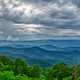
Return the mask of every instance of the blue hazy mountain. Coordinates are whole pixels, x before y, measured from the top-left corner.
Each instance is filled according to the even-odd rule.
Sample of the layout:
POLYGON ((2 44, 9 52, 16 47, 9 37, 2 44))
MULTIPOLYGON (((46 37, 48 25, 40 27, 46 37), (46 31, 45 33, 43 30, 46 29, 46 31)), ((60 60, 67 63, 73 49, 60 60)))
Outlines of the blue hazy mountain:
POLYGON ((80 61, 80 41, 78 40, 36 40, 34 41, 1 41, 0 44, 0 54, 3 55, 7 55, 13 58, 17 57, 21 57, 22 58, 28 62, 29 62, 30 65, 35 64, 40 64, 42 66, 48 66, 56 63, 63 62, 67 63, 68 64, 73 64, 71 65, 76 64, 80 64, 79 59, 80 61))

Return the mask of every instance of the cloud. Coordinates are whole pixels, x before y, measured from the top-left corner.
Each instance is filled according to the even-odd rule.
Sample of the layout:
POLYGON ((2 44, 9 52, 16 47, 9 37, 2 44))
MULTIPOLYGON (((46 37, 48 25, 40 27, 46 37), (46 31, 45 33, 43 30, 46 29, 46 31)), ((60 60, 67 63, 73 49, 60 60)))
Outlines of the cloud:
POLYGON ((42 25, 28 24, 29 25, 24 24, 22 25, 17 25, 17 26, 13 28, 16 32, 18 35, 24 35, 28 36, 26 35, 30 36, 30 35, 38 37, 37 36, 51 37, 58 36, 80 36, 80 28, 79 30, 77 29, 69 29, 59 28, 46 26, 42 25))
POLYGON ((53 27, 37 24, 16 24, 9 22, 6 22, 6 21, 2 23, 6 23, 1 25, 3 26, 0 26, 1 34, 0 33, 0 38, 8 40, 25 40, 38 39, 53 38, 57 36, 60 37, 65 37, 63 36, 68 37, 75 37, 76 35, 76 37, 80 36, 80 29, 73 29, 61 28, 57 28, 54 26, 55 27, 51 26, 53 27), (3 27, 4 26, 6 27, 3 27))
POLYGON ((60 1, 62 2, 57 3, 59 2, 54 2, 52 1, 47 3, 46 2, 44 6, 43 4, 41 3, 46 1, 37 1, 39 5, 37 5, 36 0, 35 1, 34 0, 35 4, 33 4, 33 1, 31 0, 32 2, 26 1, 26 4, 24 1, 20 0, 0 0, 0 9, 1 11, 0 16, 4 18, 12 21, 18 23, 33 23, 37 24, 41 23, 39 24, 43 23, 41 22, 46 23, 50 20, 49 24, 50 23, 51 25, 52 21, 53 23, 55 19, 64 19, 62 20, 66 19, 64 20, 68 19, 69 20, 79 18, 80 10, 77 5, 74 4, 70 2, 70 1, 66 3, 67 2, 63 2, 63 0, 60 1))
POLYGON ((0 0, 0 38, 1 36, 8 40, 13 39, 15 37, 16 41, 17 40, 21 38, 27 39, 28 37, 28 39, 32 38, 30 39, 37 38, 52 38, 56 36, 74 36, 72 37, 76 36, 80 36, 80 10, 79 5, 78 5, 73 2, 70 2, 73 0, 64 0, 66 1, 62 0, 0 0))

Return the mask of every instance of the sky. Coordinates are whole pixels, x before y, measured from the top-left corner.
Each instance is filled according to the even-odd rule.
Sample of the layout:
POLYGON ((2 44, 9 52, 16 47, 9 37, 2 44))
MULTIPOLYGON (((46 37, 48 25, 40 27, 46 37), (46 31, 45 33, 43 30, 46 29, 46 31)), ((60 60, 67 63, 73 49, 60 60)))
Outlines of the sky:
POLYGON ((61 38, 72 39, 79 39, 80 37, 80 0, 0 0, 0 40, 24 40, 45 39, 52 39, 57 38, 57 39, 61 38))

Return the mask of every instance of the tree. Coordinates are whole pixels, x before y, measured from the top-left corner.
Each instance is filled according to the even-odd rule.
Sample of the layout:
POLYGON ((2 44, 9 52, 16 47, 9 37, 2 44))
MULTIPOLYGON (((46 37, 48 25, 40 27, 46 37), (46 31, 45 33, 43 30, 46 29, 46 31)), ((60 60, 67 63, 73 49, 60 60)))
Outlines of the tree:
POLYGON ((0 80, 15 80, 15 77, 12 71, 2 71, 4 72, 0 72, 0 80))
POLYGON ((72 80, 77 80, 78 76, 78 69, 77 71, 78 67, 76 66, 74 66, 73 69, 72 76, 72 80))
POLYGON ((48 80, 55 80, 55 78, 58 80, 63 80, 63 78, 70 75, 70 72, 67 66, 63 63, 55 65, 54 65, 49 72, 48 76, 48 80))
POLYGON ((19 59, 16 59, 14 63, 14 67, 13 70, 15 74, 25 74, 26 68, 27 68, 27 64, 22 60, 18 58, 19 59))
POLYGON ((15 80, 30 80, 27 76, 23 75, 24 76, 18 75, 17 75, 15 80))
POLYGON ((0 56, 0 63, 3 63, 5 65, 12 65, 13 63, 13 61, 6 56, 0 56))
POLYGON ((33 65, 31 71, 31 77, 35 77, 39 78, 41 74, 41 68, 37 65, 33 65))

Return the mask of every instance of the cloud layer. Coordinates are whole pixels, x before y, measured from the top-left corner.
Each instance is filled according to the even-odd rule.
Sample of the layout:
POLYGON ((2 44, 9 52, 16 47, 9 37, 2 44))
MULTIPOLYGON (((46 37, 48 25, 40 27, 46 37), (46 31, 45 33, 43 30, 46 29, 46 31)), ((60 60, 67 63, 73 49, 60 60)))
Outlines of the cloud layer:
POLYGON ((0 17, 5 17, 3 18, 8 19, 14 22, 19 23, 38 23, 38 24, 43 22, 45 23, 49 22, 47 21, 53 22, 57 19, 68 20, 76 19, 80 17, 79 15, 80 13, 80 8, 76 5, 69 1, 66 2, 66 0, 65 1, 61 0, 57 0, 56 2, 52 1, 47 3, 44 3, 44 0, 42 3, 42 0, 37 0, 39 1, 34 0, 31 2, 31 0, 30 1, 30 2, 28 1, 25 2, 21 0, 0 0, 0 17), (36 3, 37 1, 39 3, 36 3), (34 1, 35 3, 33 3, 34 1))
POLYGON ((48 38, 52 38, 56 36, 80 36, 80 9, 78 0, 74 1, 76 0, 0 0, 0 37, 4 36, 4 39, 13 39, 11 38, 16 37, 16 39, 19 39, 24 37, 25 38, 45 38, 43 37, 48 38))

